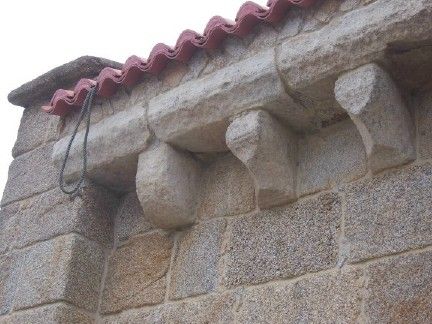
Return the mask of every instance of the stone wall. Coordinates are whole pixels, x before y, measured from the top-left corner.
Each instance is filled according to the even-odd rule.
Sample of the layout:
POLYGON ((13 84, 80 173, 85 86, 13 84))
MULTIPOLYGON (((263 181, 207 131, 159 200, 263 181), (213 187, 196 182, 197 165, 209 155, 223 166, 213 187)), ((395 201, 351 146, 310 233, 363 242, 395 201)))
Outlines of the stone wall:
MULTIPOLYGON (((405 1, 327 0, 307 10, 293 10, 278 27, 258 26, 253 34, 242 40, 228 38, 220 50, 196 53, 190 65, 170 64, 159 78, 150 78, 132 89, 123 89, 111 100, 99 100, 93 109, 88 180, 80 196, 72 200, 58 190, 58 164, 78 114, 71 114, 62 119, 41 113, 39 101, 24 110, 0 213, 0 323, 354 323, 432 323, 432 80, 424 57, 430 58, 430 38, 432 7, 427 1, 405 1), (160 216, 173 217, 186 214, 180 223, 160 223, 160 216), (396 43, 400 46, 394 53, 388 45, 396 43), (405 76, 407 65, 413 73, 405 76), (193 175, 185 180, 184 171, 193 175)), ((67 175, 74 180, 79 170, 79 149, 74 149, 67 175)))

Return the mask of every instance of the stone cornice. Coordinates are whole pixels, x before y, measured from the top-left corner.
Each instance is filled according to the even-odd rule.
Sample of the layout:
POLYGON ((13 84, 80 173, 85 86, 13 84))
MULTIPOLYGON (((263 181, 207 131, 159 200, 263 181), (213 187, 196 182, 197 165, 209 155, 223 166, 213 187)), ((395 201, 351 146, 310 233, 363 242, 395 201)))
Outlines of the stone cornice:
MULTIPOLYGON (((335 137, 342 138, 357 151, 365 166, 359 173, 369 171, 374 173, 409 162, 415 157, 414 123, 404 99, 405 93, 411 91, 406 85, 425 78, 410 74, 408 82, 398 83, 398 66, 389 56, 389 48, 393 44, 426 44, 432 39, 432 5, 431 1, 380 0, 339 16, 320 29, 276 42, 272 45, 250 50, 250 54, 235 62, 222 66, 205 75, 196 75, 161 91, 155 91, 138 103, 133 95, 123 94, 122 111, 93 125, 93 134, 89 139, 89 175, 99 183, 121 191, 131 190, 122 186, 125 182, 134 185, 145 213, 158 226, 167 229, 191 225, 195 219, 199 180, 203 175, 202 166, 195 155, 231 151, 246 167, 254 183, 258 208, 265 209, 291 202, 300 196, 323 188, 329 180, 318 179, 309 188, 303 184, 308 175, 320 173, 301 144, 308 135, 325 133, 323 129, 334 124, 335 137)), ((68 140, 62 139, 55 146, 53 158, 56 163, 61 163, 68 140)), ((340 148, 328 146, 329 152, 319 153, 334 164, 339 164, 340 148)), ((72 161, 79 161, 80 153, 78 141, 71 153, 72 161)), ((73 180, 79 169, 78 164, 74 162, 68 176, 73 180)))

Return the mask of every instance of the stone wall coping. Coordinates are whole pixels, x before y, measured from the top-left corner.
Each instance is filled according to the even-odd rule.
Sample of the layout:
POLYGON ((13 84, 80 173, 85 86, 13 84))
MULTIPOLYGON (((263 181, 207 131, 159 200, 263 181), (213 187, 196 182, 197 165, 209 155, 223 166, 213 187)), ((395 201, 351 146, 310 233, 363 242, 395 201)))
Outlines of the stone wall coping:
POLYGON ((26 108, 37 103, 49 101, 50 97, 54 91, 60 87, 68 88, 75 82, 82 78, 90 78, 95 76, 104 68, 108 66, 114 68, 120 68, 121 64, 117 62, 103 58, 92 56, 83 56, 55 68, 22 85, 9 93, 8 97, 9 103, 26 108))

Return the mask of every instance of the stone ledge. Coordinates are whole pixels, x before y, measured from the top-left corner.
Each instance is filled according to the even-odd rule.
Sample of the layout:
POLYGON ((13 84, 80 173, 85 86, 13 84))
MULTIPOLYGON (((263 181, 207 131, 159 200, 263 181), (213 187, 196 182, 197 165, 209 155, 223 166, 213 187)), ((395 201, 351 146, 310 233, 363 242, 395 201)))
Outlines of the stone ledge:
POLYGON ((37 102, 49 101, 51 96, 57 89, 70 87, 73 83, 82 78, 91 78, 97 75, 104 67, 110 67, 120 69, 122 65, 120 63, 102 58, 91 56, 83 56, 53 69, 38 77, 33 80, 26 83, 9 93, 8 98, 9 102, 15 105, 27 108, 29 105, 33 105, 37 102))

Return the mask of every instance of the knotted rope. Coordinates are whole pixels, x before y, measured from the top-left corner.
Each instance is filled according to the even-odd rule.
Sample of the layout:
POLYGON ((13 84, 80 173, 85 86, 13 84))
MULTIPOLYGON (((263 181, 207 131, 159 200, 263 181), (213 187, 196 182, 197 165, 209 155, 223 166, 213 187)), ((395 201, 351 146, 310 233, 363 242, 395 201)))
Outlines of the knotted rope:
POLYGON ((66 154, 61 168, 59 180, 59 185, 62 192, 69 195, 73 198, 79 195, 82 186, 87 174, 87 145, 88 137, 90 126, 90 122, 91 110, 94 98, 97 91, 97 84, 91 88, 86 97, 84 102, 76 125, 67 147, 66 154), (77 134, 80 125, 84 118, 86 118, 86 126, 82 149, 83 155, 83 163, 80 178, 76 185, 71 189, 65 187, 64 177, 64 173, 66 166, 67 162, 69 158, 71 148, 77 134))

